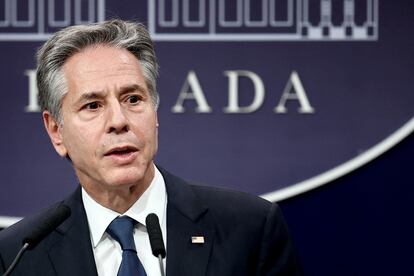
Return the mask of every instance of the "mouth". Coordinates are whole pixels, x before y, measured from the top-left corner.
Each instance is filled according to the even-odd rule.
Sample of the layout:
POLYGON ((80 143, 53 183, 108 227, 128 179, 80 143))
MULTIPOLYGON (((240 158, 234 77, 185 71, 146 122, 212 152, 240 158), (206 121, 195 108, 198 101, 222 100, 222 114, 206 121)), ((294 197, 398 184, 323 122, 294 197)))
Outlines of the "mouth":
POLYGON ((113 157, 120 156, 118 157, 126 156, 130 155, 130 154, 138 151, 138 149, 134 147, 130 146, 124 146, 122 147, 117 147, 110 149, 106 154, 105 152, 104 156, 115 156, 113 157))

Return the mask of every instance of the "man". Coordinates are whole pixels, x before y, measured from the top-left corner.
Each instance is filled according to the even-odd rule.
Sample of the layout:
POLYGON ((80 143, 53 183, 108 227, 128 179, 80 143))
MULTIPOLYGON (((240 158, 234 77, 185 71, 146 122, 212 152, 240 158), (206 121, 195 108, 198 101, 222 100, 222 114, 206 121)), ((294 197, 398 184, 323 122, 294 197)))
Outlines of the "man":
MULTIPOLYGON (((287 230, 278 206, 256 197, 228 190, 192 185, 154 165, 154 159, 157 149, 157 117, 158 95, 156 90, 157 66, 153 45, 148 33, 143 25, 116 20, 91 25, 69 27, 55 34, 38 52, 37 82, 44 124, 53 145, 59 155, 70 160, 81 184, 74 193, 58 205, 63 204, 71 208, 71 216, 46 237, 33 249, 26 252, 14 271, 14 275, 152 275, 161 275, 157 259, 152 255, 148 238, 145 219, 149 213, 156 213, 160 219, 167 255, 164 263, 168 276, 199 275, 295 275, 300 274, 287 230), (129 266, 132 261, 134 273, 139 270, 141 274, 123 274, 129 266), (131 229, 118 235, 117 230, 128 224, 131 229), (125 246, 123 234, 130 237, 132 245, 125 246)), ((0 233, 0 268, 3 272, 10 264, 21 246, 21 241, 37 223, 47 216, 50 209, 27 218, 0 233)))

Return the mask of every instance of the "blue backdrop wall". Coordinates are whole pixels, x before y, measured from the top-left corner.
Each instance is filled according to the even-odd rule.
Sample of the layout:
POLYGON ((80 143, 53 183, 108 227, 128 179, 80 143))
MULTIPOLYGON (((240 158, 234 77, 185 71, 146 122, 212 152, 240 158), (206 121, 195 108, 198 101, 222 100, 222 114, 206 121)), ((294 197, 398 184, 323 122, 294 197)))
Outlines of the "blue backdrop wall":
POLYGON ((306 275, 413 275, 414 269, 411 259, 413 254, 414 238, 412 234, 414 230, 414 224, 411 219, 413 210, 412 195, 414 191, 412 166, 414 159, 414 135, 409 137, 376 160, 326 186, 280 203, 284 212, 297 246, 306 275))
POLYGON ((35 50, 54 32, 68 25, 96 22, 115 17, 144 22, 154 38, 161 68, 158 88, 161 98, 159 112, 159 150, 156 162, 181 177, 203 183, 246 191, 280 203, 283 209, 307 275, 385 275, 414 274, 410 260, 413 243, 410 199, 412 192, 412 169, 414 145, 414 99, 412 75, 414 67, 414 50, 413 27, 414 1, 350 0, 193 0, 144 0, 83 0, 63 1, 47 0, 0 1, 0 78, 2 98, 0 109, 2 132, 0 136, 0 174, 1 182, 0 205, 0 227, 5 227, 19 218, 62 198, 76 187, 77 180, 69 163, 59 158, 50 144, 42 125, 35 83, 35 50))

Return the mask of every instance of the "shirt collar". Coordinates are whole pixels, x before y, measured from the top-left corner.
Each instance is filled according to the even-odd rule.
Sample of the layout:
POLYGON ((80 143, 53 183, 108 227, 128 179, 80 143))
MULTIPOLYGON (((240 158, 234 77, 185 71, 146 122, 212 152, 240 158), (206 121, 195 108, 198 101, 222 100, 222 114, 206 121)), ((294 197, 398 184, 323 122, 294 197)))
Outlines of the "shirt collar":
POLYGON ((156 166, 155 166, 155 172, 153 180, 145 192, 141 196, 124 214, 120 214, 103 206, 98 203, 82 188, 82 197, 91 235, 92 244, 94 248, 97 246, 102 239, 108 226, 112 221, 112 220, 121 215, 125 215, 131 217, 142 225, 146 225, 145 220, 148 214, 155 213, 161 222, 164 220, 167 199, 164 179, 156 166))

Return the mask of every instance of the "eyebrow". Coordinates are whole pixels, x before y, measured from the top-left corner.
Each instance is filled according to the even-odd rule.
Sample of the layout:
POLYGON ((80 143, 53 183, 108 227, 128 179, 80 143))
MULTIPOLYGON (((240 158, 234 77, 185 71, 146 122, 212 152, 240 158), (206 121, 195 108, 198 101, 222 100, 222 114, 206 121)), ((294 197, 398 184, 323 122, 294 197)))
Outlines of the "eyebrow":
MULTIPOLYGON (((100 99, 104 98, 106 92, 102 91, 93 91, 89 92, 84 92, 76 102, 78 104, 80 104, 86 101, 100 99)), ((133 84, 129 85, 123 86, 119 89, 119 95, 121 95, 135 91, 138 91, 142 93, 148 93, 146 88, 145 90, 145 88, 138 84, 133 84)))
POLYGON ((147 93, 147 89, 138 84, 134 84, 130 85, 127 85, 120 88, 120 93, 121 95, 127 93, 135 91, 138 91, 143 93, 147 93))
POLYGON ((93 92, 88 92, 81 94, 80 98, 77 100, 76 101, 77 104, 79 104, 83 102, 91 100, 100 99, 104 97, 104 92, 102 91, 91 91, 93 92))

